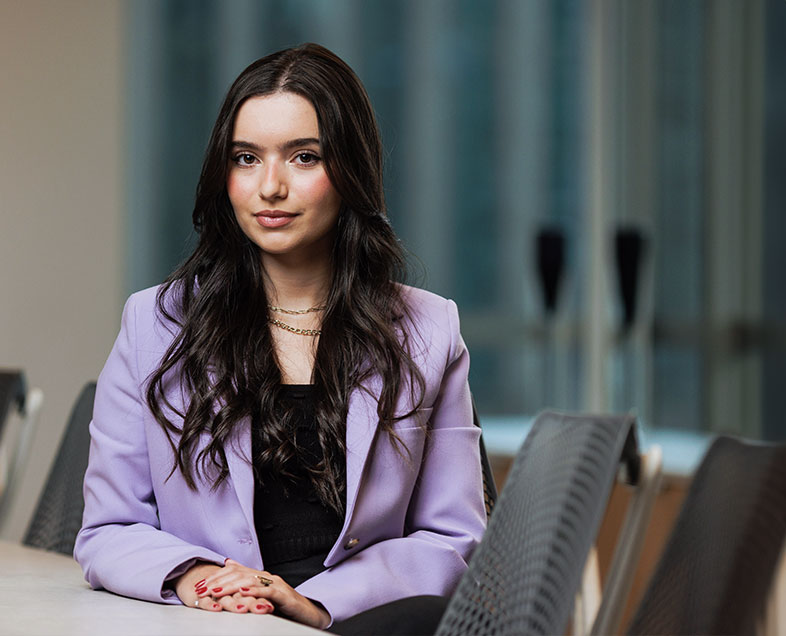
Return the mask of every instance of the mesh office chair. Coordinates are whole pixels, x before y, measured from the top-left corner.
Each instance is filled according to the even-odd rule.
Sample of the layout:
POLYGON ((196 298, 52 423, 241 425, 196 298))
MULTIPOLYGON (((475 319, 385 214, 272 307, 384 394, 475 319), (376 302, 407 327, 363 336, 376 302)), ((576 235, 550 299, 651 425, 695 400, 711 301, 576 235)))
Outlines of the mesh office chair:
MULTIPOLYGON (((487 520, 490 517, 498 496, 497 490, 492 470, 482 435, 479 442, 483 480, 484 498, 484 502, 487 516, 487 520)), ((473 400, 473 420, 475 425, 481 429, 480 421, 473 400)))
POLYGON ((786 445, 748 443, 728 437, 719 437, 708 450, 693 480, 675 525, 647 589, 629 628, 629 634, 754 634, 764 613, 767 596, 786 537, 786 445))
POLYGON ((437 630, 438 636, 564 634, 573 609, 574 597, 580 586, 584 565, 604 514, 609 495, 622 458, 634 482, 638 476, 639 464, 633 416, 584 416, 546 412, 539 415, 519 452, 489 522, 488 528, 453 596, 437 630))
POLYGON ((87 467, 90 441, 89 426, 92 416, 96 384, 92 382, 86 385, 81 392, 71 413, 66 429, 32 520, 23 539, 23 543, 30 546, 71 555, 77 534, 81 526, 84 503, 82 488, 84 476, 87 467))

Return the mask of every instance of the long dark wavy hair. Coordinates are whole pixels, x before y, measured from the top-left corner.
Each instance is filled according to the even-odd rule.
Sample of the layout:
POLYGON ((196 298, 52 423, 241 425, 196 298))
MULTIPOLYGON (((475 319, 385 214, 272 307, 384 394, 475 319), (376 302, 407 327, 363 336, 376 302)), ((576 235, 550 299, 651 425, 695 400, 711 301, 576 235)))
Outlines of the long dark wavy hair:
POLYGON ((197 189, 192 221, 200 239, 192 255, 169 276, 158 292, 157 308, 166 321, 176 324, 176 336, 147 384, 146 398, 153 415, 166 432, 176 458, 172 473, 179 469, 190 488, 195 489, 197 476, 209 477, 214 489, 229 476, 224 446, 232 440, 233 430, 244 417, 257 418, 262 451, 256 459, 283 475, 290 475, 300 453, 292 434, 292 414, 278 411, 283 382, 268 325, 268 300, 264 287, 260 249, 239 229, 226 188, 235 118, 243 102, 252 97, 287 91, 308 99, 317 112, 322 158, 329 178, 342 200, 332 253, 332 276, 313 370, 318 437, 324 459, 308 471, 323 504, 342 513, 345 482, 345 434, 349 395, 375 373, 383 380, 378 402, 379 427, 399 443, 392 427, 398 419, 412 413, 395 413, 398 398, 406 392, 413 411, 423 399, 424 380, 411 355, 413 334, 397 325, 409 315, 399 284, 406 270, 402 249, 387 219, 382 182, 382 146, 378 128, 366 91, 350 67, 330 51, 316 44, 307 44, 268 55, 247 67, 233 83, 223 103, 209 141, 197 189), (183 387, 189 398, 183 414, 165 396, 169 387, 183 387), (201 433, 210 432, 210 442, 200 453, 194 451, 201 433), (183 417, 182 427, 174 423, 166 413, 183 417))

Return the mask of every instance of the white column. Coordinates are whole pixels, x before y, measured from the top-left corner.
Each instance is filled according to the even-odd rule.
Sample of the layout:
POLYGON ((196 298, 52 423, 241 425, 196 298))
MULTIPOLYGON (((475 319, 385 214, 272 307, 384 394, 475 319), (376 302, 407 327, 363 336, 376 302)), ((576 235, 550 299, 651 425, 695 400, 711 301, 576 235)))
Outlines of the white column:
POLYGON ((707 54, 709 59, 707 79, 707 144, 706 289, 706 326, 711 336, 707 353, 707 403, 709 424, 713 430, 736 430, 744 435, 758 437, 761 408, 759 387, 760 356, 738 348, 732 338, 732 324, 743 319, 753 323, 760 322, 761 313, 762 151, 763 93, 763 3, 759 0, 729 0, 710 4, 707 23, 707 54))
MULTIPOLYGON (((619 96, 621 100, 619 121, 620 133, 617 178, 619 197, 619 211, 617 222, 629 224, 643 231, 648 242, 646 246, 639 278, 637 321, 623 346, 621 371, 624 375, 622 382, 628 388, 627 395, 620 396, 627 402, 615 401, 614 410, 634 408, 644 422, 651 422, 652 366, 653 349, 652 336, 653 302, 652 266, 654 245, 653 238, 654 218, 657 200, 657 178, 656 159, 658 155, 657 140, 655 133, 657 72, 656 57, 657 35, 657 0, 638 0, 621 4, 620 81, 619 96)), ((616 288, 612 298, 618 299, 616 288)))
MULTIPOLYGON (((454 3, 448 0, 407 0, 405 23, 409 26, 404 44, 406 74, 402 134, 406 140, 398 156, 403 163, 403 189, 406 194, 402 199, 409 248, 424 265, 427 276, 425 285, 434 291, 448 293, 453 279, 453 254, 455 227, 452 180, 456 131, 454 123, 454 92, 449 73, 451 48, 449 39, 451 15, 454 3)), ((471 155, 460 160, 472 161, 471 155)), ((472 183, 461 186, 471 189, 472 183)))
MULTIPOLYGON (((536 274, 534 237, 538 222, 546 219, 548 203, 546 199, 550 161, 549 112, 550 26, 551 0, 501 0, 497 3, 495 85, 495 153, 499 209, 493 211, 498 219, 499 285, 502 309, 527 325, 538 324, 542 302, 536 274)), ((544 391, 543 383, 550 381, 542 374, 541 355, 552 355, 550 344, 517 339, 514 344, 516 353, 508 357, 505 373, 510 386, 524 394, 524 402, 538 409, 548 405, 539 403, 545 392, 555 396, 554 386, 544 391)))
POLYGON ((612 0, 593 0, 587 5, 589 26, 586 44, 586 93, 585 154, 583 164, 588 201, 582 238, 584 245, 584 310, 583 314, 584 388, 583 408, 597 413, 607 410, 609 401, 606 364, 609 345, 608 316, 609 299, 607 290, 609 265, 608 220, 615 204, 613 173, 615 169, 615 122, 614 41, 616 32, 612 21, 616 14, 616 3, 612 0))

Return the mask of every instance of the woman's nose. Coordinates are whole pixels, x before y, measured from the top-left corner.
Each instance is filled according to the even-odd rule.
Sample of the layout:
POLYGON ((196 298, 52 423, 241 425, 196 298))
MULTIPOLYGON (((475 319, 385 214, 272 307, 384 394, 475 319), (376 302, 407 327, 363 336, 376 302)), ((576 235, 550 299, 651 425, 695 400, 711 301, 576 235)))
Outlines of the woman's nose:
POLYGON ((264 166, 264 170, 259 188, 259 194, 260 198, 268 200, 285 198, 288 192, 288 188, 286 180, 286 171, 274 162, 270 162, 264 166))

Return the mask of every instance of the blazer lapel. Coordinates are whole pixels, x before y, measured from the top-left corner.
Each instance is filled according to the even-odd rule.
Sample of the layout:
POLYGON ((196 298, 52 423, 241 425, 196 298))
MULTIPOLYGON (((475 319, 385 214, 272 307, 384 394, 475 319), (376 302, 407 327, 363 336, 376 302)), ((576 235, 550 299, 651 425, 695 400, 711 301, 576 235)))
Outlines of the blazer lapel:
MULTIPOLYGON (((229 474, 229 482, 234 489, 237 499, 248 524, 249 532, 256 542, 255 534, 254 511, 254 495, 255 481, 253 471, 251 445, 251 417, 247 417, 237 424, 228 444, 225 445, 225 452, 229 474)), ((214 371, 207 371, 212 385, 216 385, 217 379, 214 371)), ((214 407, 213 416, 224 404, 222 399, 214 407)))
POLYGON ((248 524, 250 533, 254 535, 254 491, 255 483, 253 471, 251 452, 251 427, 250 418, 245 418, 238 426, 225 450, 230 477, 230 481, 234 489, 241 508, 248 524))
POLYGON ((346 427, 347 469, 347 504, 345 524, 345 530, 356 505, 363 471, 371 449, 378 426, 378 416, 377 412, 378 398, 381 391, 381 385, 378 377, 374 377, 368 381, 368 391, 361 389, 355 389, 350 396, 346 427))

